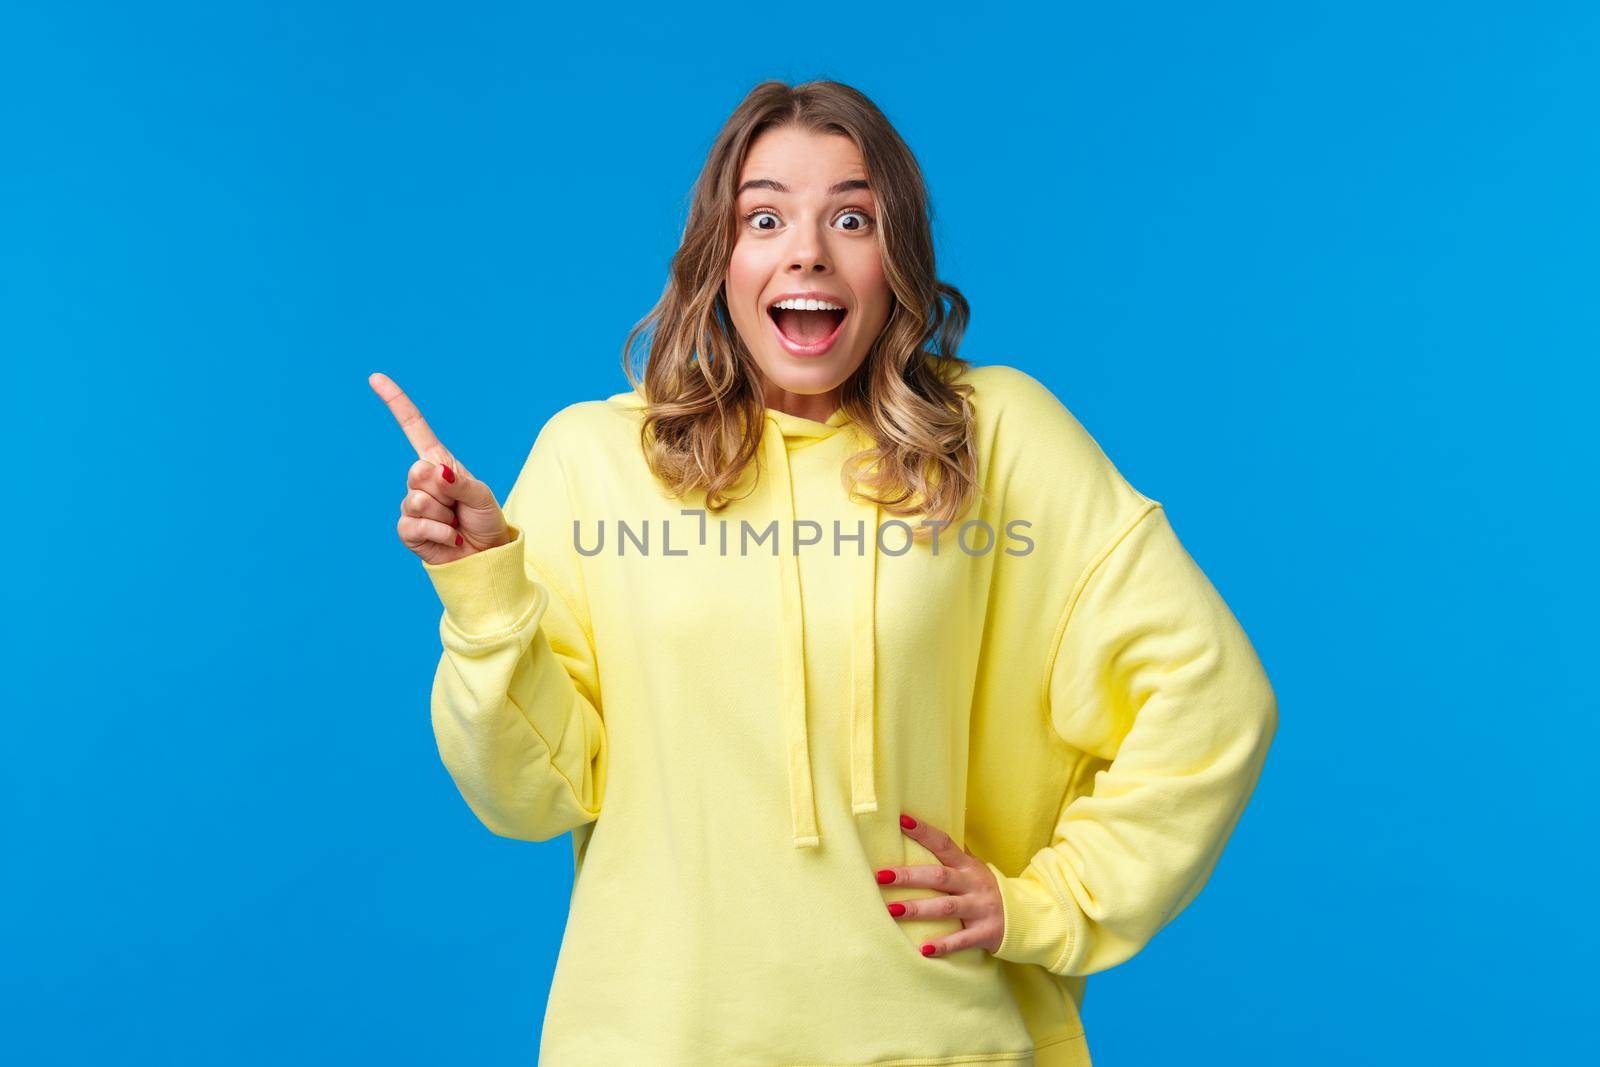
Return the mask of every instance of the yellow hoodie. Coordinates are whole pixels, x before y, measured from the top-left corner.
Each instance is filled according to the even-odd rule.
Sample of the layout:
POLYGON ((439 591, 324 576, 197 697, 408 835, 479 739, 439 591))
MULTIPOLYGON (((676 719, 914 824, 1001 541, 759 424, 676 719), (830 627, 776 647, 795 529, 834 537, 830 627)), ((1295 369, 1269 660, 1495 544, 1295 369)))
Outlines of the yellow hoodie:
POLYGON ((1088 1064, 1080 1008, 1085 976, 1131 957, 1199 892, 1249 797, 1276 726, 1276 699, 1242 627, 1178 540, 1161 505, 1130 487, 1080 423, 1039 383, 1016 368, 971 367, 982 498, 934 544, 909 541, 912 523, 847 496, 841 466, 866 440, 840 411, 823 423, 767 408, 759 457, 738 488, 755 490, 717 516, 668 495, 650 473, 638 442, 644 401, 632 391, 565 407, 546 422, 503 506, 515 540, 448 564, 424 566, 444 606, 431 710, 440 755, 470 809, 496 835, 539 842, 572 830, 575 881, 541 1035, 541 1064, 649 1065, 1088 1064), (898 825, 902 811, 946 831, 999 879, 1006 921, 1002 945, 923 957, 923 941, 962 929, 960 919, 895 919, 885 904, 944 893, 876 883, 878 868, 939 863, 898 825))

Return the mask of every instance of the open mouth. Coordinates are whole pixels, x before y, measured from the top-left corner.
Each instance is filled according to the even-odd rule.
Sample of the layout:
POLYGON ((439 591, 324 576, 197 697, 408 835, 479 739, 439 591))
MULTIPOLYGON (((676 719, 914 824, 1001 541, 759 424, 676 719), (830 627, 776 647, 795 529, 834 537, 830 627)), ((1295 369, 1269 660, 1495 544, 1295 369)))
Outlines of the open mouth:
POLYGON ((843 309, 802 310, 772 306, 767 309, 781 343, 794 355, 818 355, 827 351, 839 335, 848 312, 843 309))

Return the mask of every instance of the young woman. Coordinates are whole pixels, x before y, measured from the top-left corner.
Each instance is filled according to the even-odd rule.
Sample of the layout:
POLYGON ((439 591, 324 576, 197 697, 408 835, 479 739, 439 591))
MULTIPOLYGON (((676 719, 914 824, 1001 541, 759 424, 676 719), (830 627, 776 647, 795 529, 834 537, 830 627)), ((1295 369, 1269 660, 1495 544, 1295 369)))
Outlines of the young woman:
MULTIPOLYGON (((1246 634, 1177 538, 1160 503, 1134 490, 1060 401, 1024 372, 957 359, 967 302, 936 276, 927 194, 914 156, 872 102, 844 84, 766 82, 739 104, 710 151, 663 297, 622 346, 629 391, 560 409, 541 429, 504 506, 438 442, 407 397, 382 374, 371 378, 417 449, 397 531, 422 562, 444 606, 431 715, 442 759, 471 809, 494 834, 539 842, 571 830, 577 873, 540 1042, 548 1065, 1088 1064, 1080 1010, 1085 976, 1128 959, 1201 890, 1252 790, 1276 725, 1276 699, 1246 634), (651 339, 640 380, 630 354, 646 326, 651 339)), ((493 905, 525 919, 517 892, 493 905)))

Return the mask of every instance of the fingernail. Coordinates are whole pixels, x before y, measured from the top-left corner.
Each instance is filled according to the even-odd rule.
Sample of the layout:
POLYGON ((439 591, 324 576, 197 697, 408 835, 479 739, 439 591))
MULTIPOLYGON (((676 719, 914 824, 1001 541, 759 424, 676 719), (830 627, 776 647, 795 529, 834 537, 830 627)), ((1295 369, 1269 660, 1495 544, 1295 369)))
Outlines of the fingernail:
POLYGON ((930 943, 926 943, 921 946, 921 951, 924 956, 932 956, 936 950, 934 945, 930 943))
POLYGON ((902 903, 896 902, 888 904, 888 910, 891 915, 897 917, 902 916, 906 910, 905 906, 902 903))
POLYGON ((459 524, 459 519, 457 515, 452 514, 450 525, 453 527, 457 527, 459 524))
POLYGON ((876 874, 876 880, 878 884, 887 884, 893 882, 895 876, 893 870, 879 870, 876 874))
POLYGON ((909 816, 902 814, 900 817, 900 823, 903 828, 908 829, 912 829, 916 828, 917 824, 916 820, 909 816))
POLYGON ((455 538, 455 544, 460 547, 463 543, 463 537, 458 533, 455 538))
POLYGON ((442 473, 443 478, 448 482, 453 483, 455 480, 455 475, 451 468, 447 465, 441 465, 442 473))

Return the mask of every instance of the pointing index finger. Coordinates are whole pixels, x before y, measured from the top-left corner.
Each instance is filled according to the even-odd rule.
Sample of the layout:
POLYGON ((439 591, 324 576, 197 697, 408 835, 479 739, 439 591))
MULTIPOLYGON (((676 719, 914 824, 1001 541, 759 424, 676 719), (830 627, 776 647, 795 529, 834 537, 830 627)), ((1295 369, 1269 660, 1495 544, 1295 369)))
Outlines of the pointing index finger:
POLYGON ((449 455, 432 431, 415 405, 393 381, 379 371, 369 376, 369 384, 386 403, 421 459, 441 459, 449 455))

